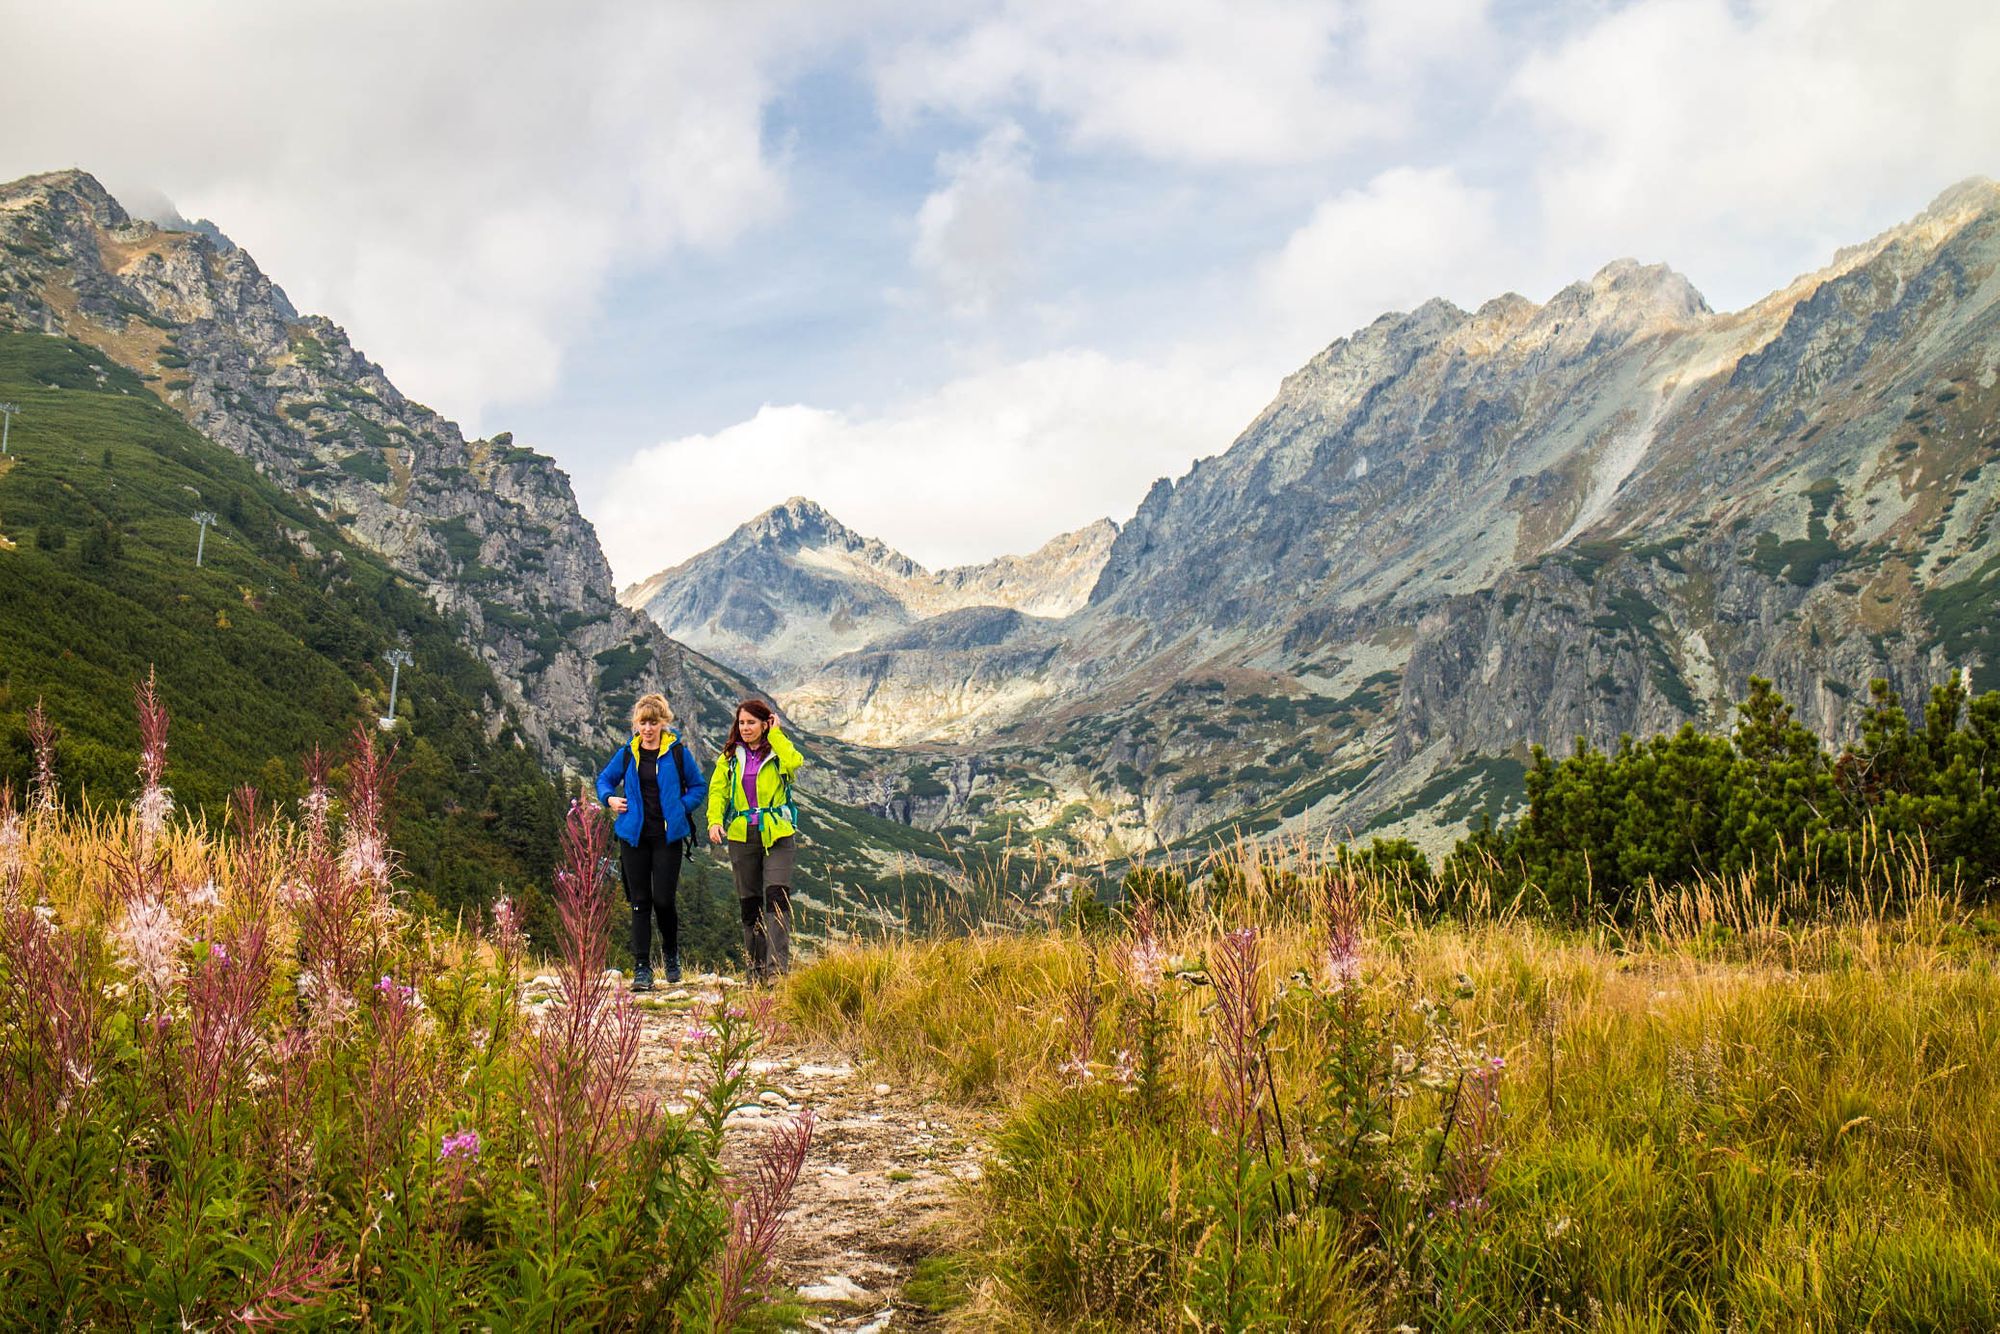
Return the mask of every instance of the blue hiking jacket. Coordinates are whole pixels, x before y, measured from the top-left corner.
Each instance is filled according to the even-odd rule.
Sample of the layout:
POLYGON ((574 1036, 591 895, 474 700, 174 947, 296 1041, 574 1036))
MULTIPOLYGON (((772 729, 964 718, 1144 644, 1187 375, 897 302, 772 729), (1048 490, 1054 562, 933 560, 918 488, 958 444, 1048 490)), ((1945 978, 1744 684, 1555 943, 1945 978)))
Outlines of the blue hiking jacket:
MULTIPOLYGON (((706 804, 707 781, 676 732, 663 729, 658 776, 665 837, 670 842, 688 837, 695 829, 694 814, 706 804)), ((639 775, 640 740, 635 733, 628 744, 619 749, 596 777, 596 793, 602 803, 615 794, 625 796, 628 809, 614 818, 614 831, 623 842, 637 848, 643 835, 645 815, 639 775)))

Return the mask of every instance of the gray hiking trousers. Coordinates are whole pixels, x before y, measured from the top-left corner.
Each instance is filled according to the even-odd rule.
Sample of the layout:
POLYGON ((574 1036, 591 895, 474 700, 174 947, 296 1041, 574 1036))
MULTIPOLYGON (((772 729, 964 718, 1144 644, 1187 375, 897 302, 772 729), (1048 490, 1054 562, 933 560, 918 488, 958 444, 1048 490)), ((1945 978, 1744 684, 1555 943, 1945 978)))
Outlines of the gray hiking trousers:
POLYGON ((744 948, 750 981, 769 981, 789 970, 791 924, 790 889, 796 862, 796 844, 793 835, 777 839, 767 850, 759 838, 728 843, 731 867, 741 912, 744 948))

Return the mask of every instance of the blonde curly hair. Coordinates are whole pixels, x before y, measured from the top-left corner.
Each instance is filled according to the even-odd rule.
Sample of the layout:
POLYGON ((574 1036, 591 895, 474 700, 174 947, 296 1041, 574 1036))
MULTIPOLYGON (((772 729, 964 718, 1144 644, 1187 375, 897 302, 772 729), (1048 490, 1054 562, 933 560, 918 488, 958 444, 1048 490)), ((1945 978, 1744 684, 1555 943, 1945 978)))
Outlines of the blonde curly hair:
POLYGON ((664 694, 655 692, 646 694, 637 700, 631 711, 630 721, 634 730, 643 722, 651 721, 670 726, 675 720, 675 716, 664 694))

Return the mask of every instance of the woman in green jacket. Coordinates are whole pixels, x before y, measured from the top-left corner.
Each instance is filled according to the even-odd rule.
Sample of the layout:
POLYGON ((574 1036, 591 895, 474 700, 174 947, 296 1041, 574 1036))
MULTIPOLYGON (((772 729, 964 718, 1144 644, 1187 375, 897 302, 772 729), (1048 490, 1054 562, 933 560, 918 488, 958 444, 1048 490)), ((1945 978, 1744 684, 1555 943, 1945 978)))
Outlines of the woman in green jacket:
POLYGON ((771 707, 760 699, 745 699, 738 707, 731 732, 717 759, 708 792, 709 839, 715 844, 727 843, 742 919, 744 944, 750 981, 768 981, 789 970, 791 914, 789 896, 796 860, 796 810, 791 797, 792 778, 804 761, 775 719, 771 707))

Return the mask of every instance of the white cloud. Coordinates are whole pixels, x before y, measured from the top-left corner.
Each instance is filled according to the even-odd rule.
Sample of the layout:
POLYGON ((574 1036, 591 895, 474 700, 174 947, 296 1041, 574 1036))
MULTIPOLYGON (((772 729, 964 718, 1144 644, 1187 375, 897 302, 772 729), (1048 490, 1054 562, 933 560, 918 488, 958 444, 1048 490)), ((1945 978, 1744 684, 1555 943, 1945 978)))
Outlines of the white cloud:
POLYGON ((870 418, 802 406, 773 406, 719 432, 669 441, 643 451, 611 477, 590 508, 619 582, 635 581, 720 540, 742 522, 794 493, 810 496, 856 530, 884 540, 932 568, 986 560, 1002 552, 1023 552, 1101 517, 1127 518, 1155 477, 1179 473, 1199 454, 1218 452, 1272 395, 1276 381, 1261 369, 1218 370, 1192 355, 1145 363, 1113 360, 1093 351, 1065 351, 965 377, 870 418))
POLYGON ((942 154, 938 168, 949 179, 925 199, 918 210, 911 263, 927 278, 946 306, 960 317, 982 317, 1016 288, 1025 274, 1028 225, 1035 189, 1027 138, 1017 125, 1006 121, 992 130, 970 152, 942 154))
POLYGON ((1686 267, 1725 306, 1743 304, 1789 276, 1921 206, 1931 194, 1964 175, 2000 166, 2000 81, 1993 72, 2000 48, 2000 8, 1985 0, 1934 0, 1890 6, 1874 0, 1640 0, 1605 16, 1523 63, 1511 91, 1542 126, 1537 176, 1545 242, 1559 253, 1634 254, 1686 267))
POLYGON ((1303 354, 1368 323, 1387 310, 1409 310, 1438 295, 1471 307, 1502 290, 1513 263, 1500 235, 1492 192, 1465 184, 1452 170, 1397 168, 1381 174, 1365 186, 1324 201, 1261 270, 1258 293, 1282 336, 1303 354))
POLYGON ((877 88, 886 114, 896 119, 929 109, 982 118, 1024 105, 1060 118, 1078 145, 1092 151, 1132 152, 1161 161, 1204 164, 1282 164, 1312 160, 1404 129, 1416 89, 1413 76, 1435 60, 1451 61, 1484 27, 1484 0, 1454 0, 1440 9, 1420 5, 1429 22, 1413 26, 1386 0, 1299 5, 1288 0, 1089 0, 1085 3, 1007 0, 982 17, 951 32, 912 40, 892 50, 877 66, 877 88), (1366 86, 1370 74, 1396 74, 1397 86, 1366 86))
POLYGON ((474 0, 412 5, 395 0, 317 0, 268 8, 199 0, 165 6, 0 6, 10 44, 7 76, 0 80, 0 178, 76 164, 119 186, 156 186, 190 216, 210 216, 243 243, 304 308, 332 314, 410 393, 473 421, 492 404, 535 398, 556 383, 563 346, 589 318, 616 268, 688 246, 718 245, 773 214, 785 197, 781 170, 761 141, 763 103, 781 53, 803 38, 812 10, 756 3, 660 6, 613 0, 559 7, 474 0))

